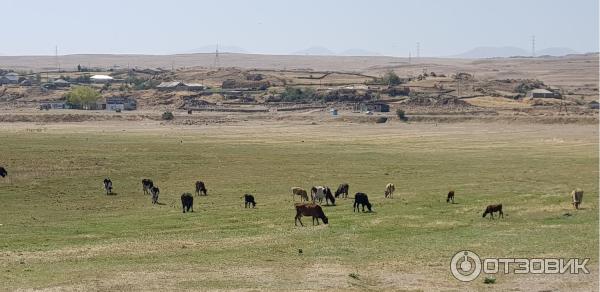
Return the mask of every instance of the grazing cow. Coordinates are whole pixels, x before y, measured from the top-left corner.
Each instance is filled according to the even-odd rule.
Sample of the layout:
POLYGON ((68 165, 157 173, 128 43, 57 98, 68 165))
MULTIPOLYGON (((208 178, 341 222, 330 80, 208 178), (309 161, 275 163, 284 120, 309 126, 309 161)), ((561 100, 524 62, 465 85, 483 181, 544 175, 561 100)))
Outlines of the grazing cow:
POLYGON ((300 196, 301 200, 302 203, 302 201, 306 201, 310 200, 308 198, 307 191, 299 187, 293 187, 291 188, 293 200, 295 200, 295 196, 300 196))
POLYGON ((582 190, 578 188, 571 192, 572 199, 573 201, 572 203, 575 208, 575 209, 579 209, 579 206, 582 202, 583 194, 583 190, 582 190))
POLYGON ((196 195, 200 195, 202 192, 205 197, 207 194, 207 190, 205 186, 204 182, 200 181, 196 181, 195 185, 196 195))
POLYGON ((151 189, 154 187, 153 181, 150 179, 142 179, 142 183, 143 191, 144 194, 149 194, 151 189))
POLYGON ((246 194, 242 197, 244 197, 244 200, 245 208, 249 208, 251 204, 253 209, 254 207, 255 209, 256 203, 253 195, 249 194, 246 194))
POLYGON ((325 199, 328 205, 330 200, 333 204, 335 204, 335 200, 333 196, 329 187, 317 186, 311 189, 312 202, 315 203, 318 199, 319 203, 322 203, 323 199, 325 199))
POLYGON ((192 194, 188 193, 183 193, 181 196, 181 201, 182 205, 183 213, 187 212, 190 212, 190 208, 192 213, 193 211, 193 198, 192 194))
POLYGON ((452 190, 450 191, 449 191, 447 195, 447 199, 446 201, 448 204, 451 200, 454 205, 454 196, 455 194, 453 190, 452 190))
POLYGON ((6 169, 4 167, 0 166, 0 177, 4 178, 5 177, 9 174, 8 173, 6 169))
POLYGON ((335 198, 338 198, 341 194, 343 199, 348 197, 349 190, 349 186, 348 183, 343 183, 339 185, 335 193, 335 198))
POLYGON ((103 181, 104 187, 107 195, 110 195, 108 194, 112 193, 112 180, 111 182, 110 178, 105 178, 103 181))
POLYGON ((335 198, 331 191, 332 190, 328 187, 325 187, 325 195, 326 203, 328 206, 330 201, 331 203, 331 204, 335 206, 335 198))
POLYGON ((482 216, 482 217, 486 217, 487 214, 491 214, 490 215, 492 219, 494 218, 493 215, 494 212, 499 212, 499 217, 503 217, 502 204, 498 204, 496 205, 488 205, 485 210, 482 216))
POLYGON ((395 191, 395 185, 391 183, 388 183, 385 188, 385 193, 384 191, 385 198, 393 198, 393 194, 395 191))
POLYGON ((368 199, 368 198, 367 194, 359 192, 355 194, 355 199, 353 207, 353 212, 356 212, 354 211, 359 210, 360 212, 359 205, 363 206, 362 207, 362 211, 364 212, 364 207, 367 206, 368 211, 371 212, 372 210, 372 206, 368 199))
POLYGON ((300 222, 302 227, 301 216, 312 216, 313 222, 313 226, 316 220, 318 226, 320 218, 324 224, 328 224, 328 219, 325 215, 322 209, 319 205, 312 203, 296 203, 295 206, 296 209, 295 224, 297 227, 297 222, 300 222))
POLYGON ((152 196, 152 204, 156 204, 158 203, 158 199, 160 191, 158 187, 154 186, 150 189, 150 192, 152 196))

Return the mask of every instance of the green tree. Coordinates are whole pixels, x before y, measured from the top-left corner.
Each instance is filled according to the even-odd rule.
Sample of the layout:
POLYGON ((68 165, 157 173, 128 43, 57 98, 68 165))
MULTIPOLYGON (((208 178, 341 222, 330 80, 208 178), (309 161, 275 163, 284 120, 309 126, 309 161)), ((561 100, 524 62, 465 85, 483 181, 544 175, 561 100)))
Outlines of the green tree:
POLYGON ((75 86, 66 94, 66 98, 69 103, 76 105, 84 106, 92 104, 96 102, 102 95, 94 89, 88 86, 75 86))
POLYGON ((402 82, 400 78, 395 72, 391 71, 388 72, 383 75, 382 79, 383 83, 390 85, 390 86, 397 85, 401 84, 402 82))

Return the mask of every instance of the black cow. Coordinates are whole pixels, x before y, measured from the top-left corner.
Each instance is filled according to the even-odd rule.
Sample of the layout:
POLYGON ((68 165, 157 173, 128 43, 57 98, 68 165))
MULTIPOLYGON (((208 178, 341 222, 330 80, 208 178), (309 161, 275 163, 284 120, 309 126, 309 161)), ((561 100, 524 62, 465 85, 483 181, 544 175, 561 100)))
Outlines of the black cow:
POLYGON ((193 211, 193 198, 192 194, 188 193, 183 193, 181 196, 181 201, 182 205, 183 213, 187 212, 190 212, 190 208, 192 213, 193 211))
POLYGON ((150 179, 142 179, 142 183, 143 191, 144 194, 149 194, 151 189, 154 187, 153 181, 150 179))
POLYGON ((111 194, 113 186, 112 185, 112 180, 111 182, 110 178, 105 178, 103 181, 104 187, 107 195, 111 194))
POLYGON ((499 217, 503 217, 502 204, 499 204, 495 205, 488 205, 485 210, 482 216, 482 217, 486 217, 487 214, 490 214, 492 219, 494 218, 493 215, 494 212, 499 212, 499 217))
POLYGON ((371 208, 372 206, 370 202, 369 202, 367 194, 359 192, 355 194, 355 199, 353 207, 353 212, 356 212, 354 211, 359 210, 360 212, 359 205, 363 206, 362 207, 362 211, 364 212, 364 209, 365 205, 366 205, 369 212, 373 211, 372 210, 371 208))
POLYGON ((207 190, 205 186, 204 182, 200 181, 196 181, 195 185, 196 195, 200 195, 202 192, 205 197, 207 194, 207 190))
POLYGON ((335 198, 338 198, 341 194, 343 199, 348 197, 349 189, 349 184, 345 183, 343 183, 339 185, 335 193, 335 198))
POLYGON ((152 204, 156 204, 158 203, 158 199, 160 191, 158 187, 157 186, 153 186, 150 190, 150 192, 152 195, 152 204))
POLYGON ((325 195, 326 203, 328 206, 330 201, 332 205, 335 205, 335 198, 331 191, 332 190, 328 187, 325 187, 325 195))
POLYGON ((447 199, 446 201, 448 204, 451 200, 454 205, 454 196, 455 194, 453 190, 452 190, 450 191, 449 191, 447 195, 447 199))
POLYGON ((3 178, 7 176, 8 174, 7 170, 4 167, 0 166, 0 177, 4 177, 3 178))
POLYGON ((246 194, 242 197, 244 197, 244 200, 245 208, 249 208, 251 204, 253 209, 254 207, 255 209, 256 203, 253 195, 249 194, 246 194))

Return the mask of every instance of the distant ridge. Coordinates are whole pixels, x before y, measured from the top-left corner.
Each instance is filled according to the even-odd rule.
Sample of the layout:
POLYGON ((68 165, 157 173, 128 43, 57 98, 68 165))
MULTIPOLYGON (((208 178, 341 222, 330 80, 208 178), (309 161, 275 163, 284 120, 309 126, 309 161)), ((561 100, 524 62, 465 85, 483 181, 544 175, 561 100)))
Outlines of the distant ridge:
MULTIPOLYGON (((456 58, 476 59, 481 58, 505 58, 519 56, 524 56, 528 57, 531 56, 531 51, 516 47, 507 46, 505 47, 478 47, 463 53, 449 57, 456 58)), ((548 55, 551 56, 563 56, 571 54, 578 54, 575 50, 569 48, 559 47, 554 48, 549 48, 536 51, 536 56, 548 55)))

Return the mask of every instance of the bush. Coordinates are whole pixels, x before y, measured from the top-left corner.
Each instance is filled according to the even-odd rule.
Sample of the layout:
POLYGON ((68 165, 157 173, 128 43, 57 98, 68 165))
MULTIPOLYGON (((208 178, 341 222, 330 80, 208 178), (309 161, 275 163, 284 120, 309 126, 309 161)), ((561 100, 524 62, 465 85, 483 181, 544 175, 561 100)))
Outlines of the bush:
POLYGON ((405 121, 408 120, 408 119, 405 114, 404 110, 400 109, 398 109, 397 108, 396 113, 398 117, 401 121, 405 121))
POLYGON ((398 85, 402 82, 400 78, 397 74, 392 71, 390 71, 386 73, 382 78, 383 83, 387 84, 391 86, 398 85))
POLYGON ((315 90, 311 88, 303 88, 305 89, 294 87, 286 87, 284 92, 281 95, 281 97, 282 101, 289 102, 304 101, 308 101, 315 100, 317 96, 316 95, 315 90))
POLYGON ((174 116, 172 112, 168 111, 167 111, 163 113, 161 117, 163 121, 164 120, 173 120, 174 118, 174 116))

